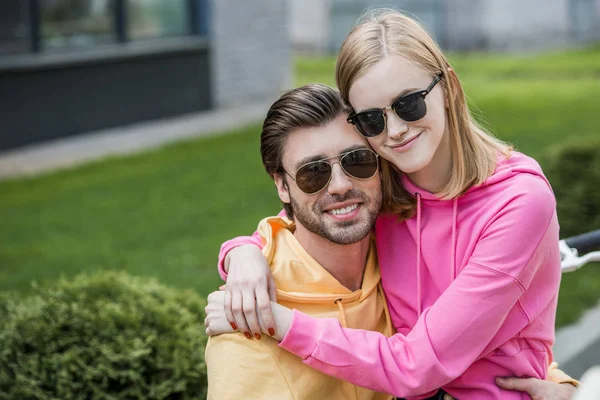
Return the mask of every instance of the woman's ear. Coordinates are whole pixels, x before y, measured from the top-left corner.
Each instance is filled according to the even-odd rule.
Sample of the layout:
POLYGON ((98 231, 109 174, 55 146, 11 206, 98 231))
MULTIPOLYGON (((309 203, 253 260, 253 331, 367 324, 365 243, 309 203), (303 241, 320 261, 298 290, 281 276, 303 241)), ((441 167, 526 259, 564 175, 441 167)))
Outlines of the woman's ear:
POLYGON ((279 197, 282 202, 288 204, 291 202, 289 192, 289 186, 287 182, 287 178, 284 174, 286 173, 276 172, 273 176, 274 182, 277 188, 279 197))

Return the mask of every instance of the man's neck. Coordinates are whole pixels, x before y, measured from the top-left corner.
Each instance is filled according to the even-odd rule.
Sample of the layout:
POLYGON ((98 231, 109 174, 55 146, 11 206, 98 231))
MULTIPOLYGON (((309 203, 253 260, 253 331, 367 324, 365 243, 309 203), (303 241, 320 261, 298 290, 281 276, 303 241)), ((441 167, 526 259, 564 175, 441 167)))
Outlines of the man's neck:
POLYGON ((343 285, 352 291, 360 289, 361 287, 369 249, 369 235, 356 243, 348 245, 342 245, 334 243, 316 234, 309 231, 300 224, 296 224, 296 228, 294 235, 306 252, 343 285))

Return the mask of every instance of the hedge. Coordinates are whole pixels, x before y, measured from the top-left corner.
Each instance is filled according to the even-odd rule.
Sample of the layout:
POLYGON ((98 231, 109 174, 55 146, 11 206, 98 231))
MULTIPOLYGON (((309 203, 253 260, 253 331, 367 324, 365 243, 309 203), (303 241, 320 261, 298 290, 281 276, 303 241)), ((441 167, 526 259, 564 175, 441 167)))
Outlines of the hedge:
POLYGON ((194 292, 170 289, 154 280, 130 276, 121 272, 101 272, 91 276, 81 275, 67 281, 63 279, 49 286, 35 289, 36 294, 21 300, 12 299, 7 293, 0 296, 0 399, 38 400, 65 399, 205 399, 207 380, 204 359, 205 338, 203 325, 205 301, 194 292))
POLYGON ((600 229, 600 138, 572 144, 566 144, 550 149, 540 161, 556 195, 558 216, 561 229, 561 237, 563 238, 593 230, 600 229))

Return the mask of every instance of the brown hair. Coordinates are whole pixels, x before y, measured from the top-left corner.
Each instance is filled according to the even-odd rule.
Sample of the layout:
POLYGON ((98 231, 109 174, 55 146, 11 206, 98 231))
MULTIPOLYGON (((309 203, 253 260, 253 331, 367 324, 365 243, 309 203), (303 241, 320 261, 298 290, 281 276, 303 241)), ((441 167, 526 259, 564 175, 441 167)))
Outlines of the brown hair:
MULTIPOLYGON (((343 113, 347 114, 349 110, 345 106, 338 91, 324 84, 309 84, 283 93, 279 99, 271 106, 264 121, 261 136, 261 144, 260 148, 263 164, 267 173, 272 177, 277 173, 282 173, 286 184, 286 175, 283 169, 282 156, 287 136, 295 129, 324 126, 343 113)), ((290 204, 283 203, 284 208, 288 217, 293 219, 293 212, 290 204)))
MULTIPOLYGON (((442 198, 449 199, 458 197, 471 187, 482 183, 494 173, 499 152, 509 157, 511 149, 507 144, 497 139, 480 127, 470 114, 464 93, 455 73, 450 71, 451 66, 439 47, 423 27, 415 20, 395 10, 379 10, 368 15, 352 29, 342 45, 336 64, 336 80, 343 100, 349 104, 349 92, 352 84, 370 68, 388 55, 398 55, 428 71, 433 77, 442 73, 444 89, 448 98, 447 120, 450 136, 452 160, 452 171, 448 182, 437 195, 442 198)), ((405 202, 406 192, 394 186, 401 183, 399 178, 388 177, 383 187, 384 203, 405 202)))

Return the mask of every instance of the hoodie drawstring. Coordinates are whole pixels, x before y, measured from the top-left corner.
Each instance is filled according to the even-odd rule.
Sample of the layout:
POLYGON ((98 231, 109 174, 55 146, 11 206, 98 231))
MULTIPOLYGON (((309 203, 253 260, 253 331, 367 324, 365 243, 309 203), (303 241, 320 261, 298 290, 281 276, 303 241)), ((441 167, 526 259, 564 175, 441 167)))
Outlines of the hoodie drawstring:
MULTIPOLYGON (((343 308, 342 302, 342 298, 335 300, 335 303, 338 307, 340 314, 340 320, 343 327, 346 328, 348 327, 347 324, 344 307, 343 308)), ((354 389, 354 398, 357 399, 359 398, 358 393, 358 389, 356 385, 351 384, 354 389)))
POLYGON ((383 287, 381 281, 378 284, 378 293, 381 298, 384 309, 384 310, 386 321, 389 321, 388 325, 387 323, 385 334, 389 337, 394 333, 391 324, 391 317, 388 306, 387 301, 385 297, 383 287))
POLYGON ((451 255, 451 283, 456 277, 456 245, 457 241, 456 237, 457 221, 457 214, 458 198, 455 198, 453 204, 452 230, 451 255))
POLYGON ((347 323, 345 313, 345 311, 342 304, 342 299, 339 299, 335 300, 335 305, 336 303, 340 312, 340 319, 343 327, 345 328, 347 327, 347 323))
POLYGON ((421 298, 421 196, 418 192, 416 195, 417 199, 417 261, 417 269, 416 273, 417 277, 417 316, 420 316, 422 311, 421 298))

